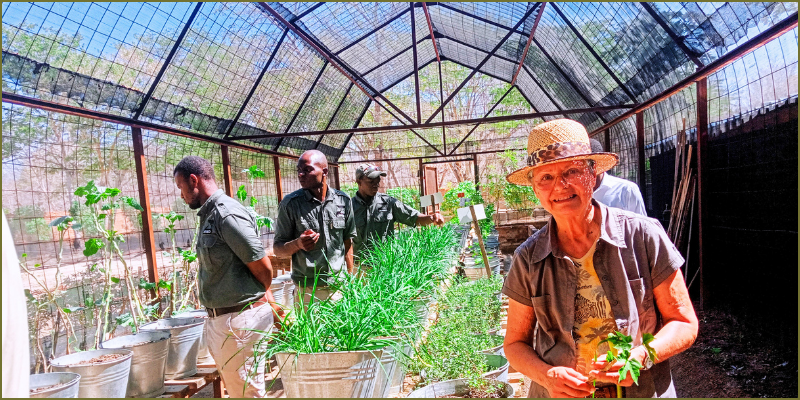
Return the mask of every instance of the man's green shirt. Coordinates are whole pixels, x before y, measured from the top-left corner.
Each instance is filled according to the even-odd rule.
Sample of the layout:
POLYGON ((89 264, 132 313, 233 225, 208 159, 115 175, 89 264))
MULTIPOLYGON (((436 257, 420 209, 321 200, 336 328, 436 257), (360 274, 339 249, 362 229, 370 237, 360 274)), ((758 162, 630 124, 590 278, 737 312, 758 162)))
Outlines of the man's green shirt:
POLYGON ((353 199, 353 206, 357 235, 354 241, 354 254, 358 256, 369 247, 370 241, 379 241, 394 235, 394 221, 414 227, 421 212, 412 208, 395 198, 379 192, 370 202, 362 198, 357 192, 353 199))
POLYGON ((321 235, 311 251, 300 250, 292 255, 292 280, 301 286, 313 286, 315 273, 319 273, 321 281, 317 284, 326 285, 329 277, 342 271, 346 272, 344 240, 356 238, 351 199, 345 193, 328 186, 326 198, 321 202, 305 189, 300 189, 286 196, 280 203, 275 228, 275 242, 287 243, 300 237, 308 228, 321 235))
POLYGON ((262 241, 258 234, 256 220, 240 203, 225 194, 220 188, 206 201, 197 214, 200 219, 198 238, 196 249, 199 265, 198 282, 200 302, 207 308, 220 308, 246 304, 259 299, 264 296, 266 288, 252 273, 246 264, 261 259, 266 255, 262 241))

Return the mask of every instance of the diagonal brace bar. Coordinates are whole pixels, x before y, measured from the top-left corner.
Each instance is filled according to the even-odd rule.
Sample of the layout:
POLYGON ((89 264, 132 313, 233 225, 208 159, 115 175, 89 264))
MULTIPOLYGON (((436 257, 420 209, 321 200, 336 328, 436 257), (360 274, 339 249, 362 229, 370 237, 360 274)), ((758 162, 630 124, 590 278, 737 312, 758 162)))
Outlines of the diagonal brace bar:
POLYGON ((704 65, 695 54, 695 52, 688 48, 684 41, 673 31, 659 13, 654 10, 651 5, 645 2, 641 2, 639 3, 652 18, 656 21, 659 26, 661 26, 675 43, 698 68, 703 68, 704 65))
POLYGON ((167 57, 164 61, 161 68, 154 79, 154 80, 142 101, 140 106, 136 111, 133 117, 134 120, 138 120, 145 108, 167 68, 168 68, 178 49, 182 43, 189 29, 203 4, 203 2, 198 2, 184 27, 167 57))
MULTIPOLYGON (((505 98, 514 88, 514 85, 510 85, 508 89, 501 97, 485 114, 483 118, 488 117, 492 112, 505 98)), ((477 123, 465 136, 450 152, 452 155, 481 124, 477 123)))
POLYGON ((534 11, 535 7, 529 9, 526 13, 517 23, 512 30, 509 31, 476 67, 448 97, 434 112, 425 122, 426 124, 433 120, 437 114, 443 110, 443 109, 459 92, 469 81, 491 58, 511 36, 525 21, 531 14, 534 11))
POLYGON ((512 79, 511 84, 512 86, 515 85, 516 80, 521 70, 525 60, 534 35, 537 27, 542 16, 547 3, 543 3, 540 8, 533 25, 525 47, 518 66, 516 71, 512 79))
MULTIPOLYGON (((329 62, 325 61, 322 66, 318 74, 304 97, 297 110, 288 124, 284 132, 284 133, 288 133, 308 100, 315 89, 329 62)), ((276 144, 273 150, 276 151, 280 148, 281 145, 284 140, 283 136, 276 144)))

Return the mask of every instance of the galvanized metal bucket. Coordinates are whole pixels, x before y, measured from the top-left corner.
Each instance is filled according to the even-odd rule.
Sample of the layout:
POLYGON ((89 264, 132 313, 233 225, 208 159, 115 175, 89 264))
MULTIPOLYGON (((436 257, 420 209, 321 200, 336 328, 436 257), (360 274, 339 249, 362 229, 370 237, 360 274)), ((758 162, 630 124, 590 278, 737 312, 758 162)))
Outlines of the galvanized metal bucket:
POLYGON ((79 382, 81 377, 78 373, 64 372, 54 372, 48 373, 30 375, 29 381, 31 393, 29 398, 77 398, 79 391, 79 382), (33 393, 36 388, 48 388, 40 391, 33 393))
MULTIPOLYGON (((465 396, 469 391, 469 387, 467 384, 467 379, 462 378, 435 383, 412 392, 406 397, 411 398, 434 398, 452 395, 459 396, 465 396)), ((510 384, 492 380, 493 383, 499 383, 503 385, 504 393, 503 398, 510 398, 514 397, 514 389, 510 384)))
POLYGON ((71 372, 81 375, 78 397, 85 398, 124 398, 128 382, 133 351, 124 349, 103 349, 76 353, 60 357, 52 360, 51 364, 53 372, 71 372), (78 364, 108 354, 122 354, 123 357, 110 361, 90 364, 78 364))
POLYGON ((171 334, 167 331, 146 331, 135 334, 122 336, 103 342, 102 347, 106 349, 117 349, 122 348, 132 350, 133 355, 126 395, 128 397, 146 398, 159 396, 166 391, 164 374, 169 348, 171 334))
MULTIPOLYGON (((197 364, 216 364, 208 348, 205 337, 204 332, 201 335, 197 358, 197 364)), ((204 309, 200 310, 195 310, 182 313, 174 316, 174 318, 185 318, 189 317, 194 318, 203 318, 207 320, 208 316, 207 310, 204 309)))
POLYGON ((141 326, 141 330, 165 330, 171 332, 171 336, 165 371, 165 379, 179 379, 191 376, 197 374, 197 356, 201 337, 203 332, 204 318, 178 318, 163 319, 147 324, 141 326))
POLYGON ((402 391, 402 384, 405 377, 405 372, 402 364, 399 359, 407 356, 405 355, 411 353, 412 349, 410 345, 406 343, 400 343, 399 338, 390 338, 397 342, 399 347, 397 348, 389 346, 383 349, 383 353, 380 359, 381 364, 376 377, 376 381, 373 398, 386 398, 402 391), (396 353, 399 350, 401 354, 396 353))
POLYGON ((429 312, 429 306, 432 301, 432 297, 428 296, 429 297, 425 297, 411 300, 414 306, 416 313, 418 321, 424 325, 426 325, 428 320, 429 312))
POLYGON ((275 355, 286 397, 291 398, 369 398, 373 396, 377 375, 382 373, 379 360, 384 355, 382 350, 366 351, 320 353, 307 354, 281 353, 275 355))
POLYGON ((481 376, 488 379, 494 379, 503 382, 508 382, 508 377, 509 363, 507 359, 503 356, 494 354, 485 354, 490 371, 481 376))

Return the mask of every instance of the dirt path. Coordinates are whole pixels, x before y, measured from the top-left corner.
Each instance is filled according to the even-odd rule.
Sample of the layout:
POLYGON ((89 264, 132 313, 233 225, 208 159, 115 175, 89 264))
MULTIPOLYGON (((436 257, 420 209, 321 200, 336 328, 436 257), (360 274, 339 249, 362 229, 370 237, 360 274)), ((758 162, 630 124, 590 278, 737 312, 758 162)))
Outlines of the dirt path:
POLYGON ((740 319, 724 311, 708 309, 698 312, 700 327, 697 341, 689 350, 671 359, 672 371, 678 397, 708 398, 771 397, 794 398, 798 397, 798 386, 797 341, 796 330, 793 338, 781 338, 759 332, 745 326, 740 319))

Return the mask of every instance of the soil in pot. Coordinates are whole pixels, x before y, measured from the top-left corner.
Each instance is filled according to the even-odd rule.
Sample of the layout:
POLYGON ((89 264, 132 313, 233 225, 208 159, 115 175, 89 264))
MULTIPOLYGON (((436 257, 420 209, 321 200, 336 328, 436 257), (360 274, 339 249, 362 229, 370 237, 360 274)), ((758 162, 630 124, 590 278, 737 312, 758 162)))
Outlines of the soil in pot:
POLYGON ((65 387, 73 382, 66 382, 64 383, 60 383, 47 386, 43 386, 30 389, 30 395, 34 395, 47 391, 58 388, 65 387))
POLYGON ((469 392, 463 395, 449 395, 439 397, 441 398, 502 398, 505 392, 502 387, 497 387, 499 388, 486 390, 480 389, 470 388, 469 392))
POLYGON ((123 358, 127 355, 123 354, 106 354, 100 356, 74 364, 75 365, 79 365, 96 364, 108 362, 123 358))

